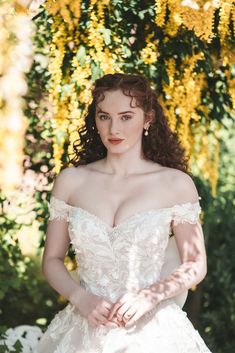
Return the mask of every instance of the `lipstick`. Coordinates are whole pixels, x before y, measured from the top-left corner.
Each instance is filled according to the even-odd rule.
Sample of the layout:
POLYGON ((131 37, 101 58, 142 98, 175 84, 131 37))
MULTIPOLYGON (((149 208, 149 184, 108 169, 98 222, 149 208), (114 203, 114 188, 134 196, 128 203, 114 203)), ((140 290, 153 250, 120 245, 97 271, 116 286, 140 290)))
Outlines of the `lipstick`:
POLYGON ((113 144, 118 144, 122 142, 124 140, 122 139, 108 139, 109 142, 113 144))

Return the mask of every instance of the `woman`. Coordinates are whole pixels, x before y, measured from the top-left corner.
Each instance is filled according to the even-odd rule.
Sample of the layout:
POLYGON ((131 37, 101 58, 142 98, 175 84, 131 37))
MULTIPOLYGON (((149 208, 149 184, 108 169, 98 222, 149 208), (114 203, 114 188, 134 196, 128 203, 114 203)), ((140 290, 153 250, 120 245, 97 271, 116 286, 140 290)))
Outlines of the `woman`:
POLYGON ((50 215, 43 258, 43 272, 52 287, 69 301, 68 305, 55 316, 34 352, 53 353, 125 353, 206 353, 210 352, 184 312, 174 301, 174 297, 202 281, 206 274, 206 257, 203 234, 199 219, 200 207, 196 188, 187 171, 187 160, 174 132, 170 131, 155 92, 143 76, 119 74, 107 75, 97 80, 93 92, 93 100, 88 110, 83 129, 79 133, 81 141, 74 144, 75 156, 72 160, 74 167, 64 169, 59 175, 54 183, 50 205, 50 215), (170 232, 173 232, 182 262, 173 273, 161 280, 161 273, 170 232), (79 282, 72 278, 66 269, 63 262, 69 243, 73 245, 78 263, 79 282))

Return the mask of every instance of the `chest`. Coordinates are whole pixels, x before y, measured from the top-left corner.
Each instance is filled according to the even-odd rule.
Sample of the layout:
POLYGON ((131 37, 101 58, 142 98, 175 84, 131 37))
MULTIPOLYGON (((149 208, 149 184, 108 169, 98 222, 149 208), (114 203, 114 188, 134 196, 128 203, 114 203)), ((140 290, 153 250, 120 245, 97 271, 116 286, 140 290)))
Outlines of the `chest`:
POLYGON ((169 189, 165 187, 157 188, 153 178, 145 178, 146 181, 134 179, 136 178, 119 181, 106 179, 98 179, 94 183, 94 178, 87 181, 75 192, 71 201, 71 204, 76 205, 103 220, 105 223, 114 228, 133 215, 153 208, 158 209, 169 205, 169 189))
POLYGON ((76 244, 79 249, 85 248, 89 250, 93 249, 94 253, 99 249, 107 250, 122 249, 128 252, 130 248, 139 249, 139 251, 145 251, 147 247, 153 248, 154 252, 157 248, 161 248, 163 244, 168 241, 170 232, 171 214, 170 209, 151 209, 138 213, 134 214, 115 227, 111 227, 101 219, 85 210, 80 208, 77 208, 70 211, 69 231, 71 240, 76 244))

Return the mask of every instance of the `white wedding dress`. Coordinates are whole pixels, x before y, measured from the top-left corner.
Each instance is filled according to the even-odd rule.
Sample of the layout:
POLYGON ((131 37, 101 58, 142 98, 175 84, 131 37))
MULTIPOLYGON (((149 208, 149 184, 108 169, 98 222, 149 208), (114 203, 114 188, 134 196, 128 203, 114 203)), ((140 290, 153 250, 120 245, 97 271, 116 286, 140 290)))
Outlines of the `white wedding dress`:
MULTIPOLYGON (((75 251, 78 265, 77 270, 81 285, 89 291, 98 295, 103 296, 114 302, 124 293, 134 288, 143 288, 159 280, 164 263, 165 253, 169 240, 170 224, 173 219, 176 224, 186 222, 195 223, 199 220, 200 208, 199 202, 179 204, 169 208, 152 209, 136 213, 113 228, 107 224, 98 217, 82 208, 71 206, 52 196, 50 203, 50 220, 57 219, 66 219, 69 223, 69 231, 71 242, 75 251)), ((137 321, 135 325, 129 328, 120 327, 116 328, 96 327, 89 324, 87 320, 80 315, 78 310, 70 303, 62 310, 57 313, 35 348, 34 353, 210 353, 210 351, 179 305, 171 298, 160 303, 157 307, 137 321)))

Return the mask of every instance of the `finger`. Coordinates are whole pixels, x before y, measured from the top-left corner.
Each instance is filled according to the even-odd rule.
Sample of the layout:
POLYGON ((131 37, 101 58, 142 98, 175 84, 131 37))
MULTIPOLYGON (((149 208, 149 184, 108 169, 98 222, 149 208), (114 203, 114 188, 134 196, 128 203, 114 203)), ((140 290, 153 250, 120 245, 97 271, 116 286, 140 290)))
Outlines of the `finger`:
POLYGON ((119 326, 117 324, 110 322, 106 323, 108 324, 101 324, 97 326, 104 327, 104 328, 107 327, 116 328, 119 326))
POLYGON ((125 324, 130 321, 135 314, 136 312, 136 310, 132 309, 133 310, 129 310, 123 315, 122 320, 125 324))
POLYGON ((108 319, 111 319, 115 313, 123 304, 127 302, 132 298, 133 298, 133 293, 127 293, 123 295, 113 306, 110 312, 108 319))
POLYGON ((118 302, 115 304, 114 305, 110 311, 108 318, 108 320, 112 320, 112 319, 116 312, 122 305, 122 303, 118 302))
POLYGON ((131 320, 131 318, 135 315, 138 310, 138 308, 136 304, 134 304, 136 303, 132 304, 124 314, 123 313, 122 319, 125 324, 131 320))
POLYGON ((139 310, 140 311, 136 311, 135 313, 125 325, 125 327, 129 327, 135 324, 143 315, 143 313, 139 310))
POLYGON ((133 303, 128 302, 124 303, 116 312, 116 315, 119 320, 122 320, 124 315, 127 313, 125 312, 130 312, 132 307, 133 307, 133 303))
POLYGON ((119 324, 112 321, 106 321, 108 322, 104 325, 108 327, 116 328, 120 326, 119 324))
POLYGON ((101 314, 102 315, 106 317, 107 318, 110 312, 110 310, 109 309, 97 306, 95 310, 101 314))
POLYGON ((107 324, 108 320, 107 319, 103 314, 96 310, 94 310, 91 315, 95 318, 95 320, 99 321, 99 323, 102 323, 107 324))
POLYGON ((112 318, 113 319, 108 321, 113 322, 119 326, 124 326, 124 322, 122 320, 118 320, 116 316, 115 316, 112 318))
POLYGON ((103 308, 105 308, 109 310, 112 308, 113 305, 114 304, 106 300, 105 300, 101 301, 101 302, 99 306, 103 308))

